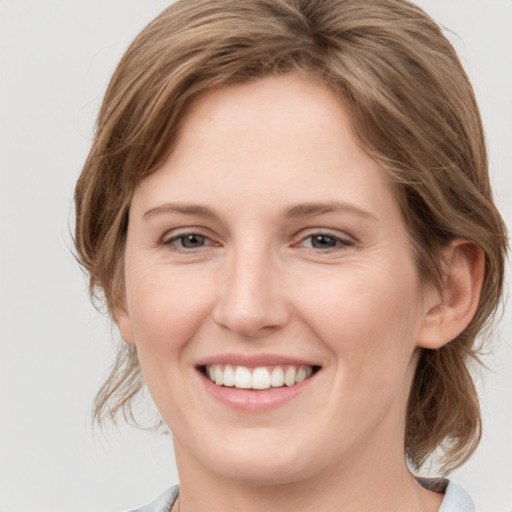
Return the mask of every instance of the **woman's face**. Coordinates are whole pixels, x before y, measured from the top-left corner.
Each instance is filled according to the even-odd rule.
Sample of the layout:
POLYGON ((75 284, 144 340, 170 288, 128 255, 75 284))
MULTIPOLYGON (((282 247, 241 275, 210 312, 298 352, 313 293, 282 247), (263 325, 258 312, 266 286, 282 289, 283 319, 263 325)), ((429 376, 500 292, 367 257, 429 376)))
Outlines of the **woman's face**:
POLYGON ((131 206, 125 256, 126 312, 117 316, 123 339, 135 345, 147 385, 159 410, 173 432, 178 463, 222 477, 259 484, 295 481, 375 460, 375 456, 388 462, 403 460, 404 416, 426 310, 406 230, 386 172, 356 145, 343 105, 329 89, 300 78, 285 75, 207 92, 190 108, 171 156, 159 170, 144 180, 135 192, 131 206))

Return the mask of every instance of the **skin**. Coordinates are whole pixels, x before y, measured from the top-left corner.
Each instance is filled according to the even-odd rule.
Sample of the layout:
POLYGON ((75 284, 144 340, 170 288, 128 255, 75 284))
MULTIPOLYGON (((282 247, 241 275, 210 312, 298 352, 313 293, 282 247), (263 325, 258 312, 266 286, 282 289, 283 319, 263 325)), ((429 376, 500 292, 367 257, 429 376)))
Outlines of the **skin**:
MULTIPOLYGON (((466 322, 474 304, 467 298, 465 316, 455 310, 464 294, 458 278, 448 279, 446 294, 421 288, 404 222, 386 172, 355 143, 344 107, 329 89, 298 77, 286 76, 208 91, 195 102, 185 118, 174 150, 163 166, 139 185, 132 199, 125 255, 126 304, 115 315, 124 341, 136 345, 141 367, 152 397, 173 434, 181 488, 181 511, 334 510, 343 504, 343 511, 433 511, 438 509, 443 496, 421 489, 406 467, 403 444, 406 402, 421 347, 441 346, 466 322), (202 359, 225 353, 287 355, 319 365, 321 369, 298 396, 271 410, 257 413, 229 408, 206 393, 197 365, 202 359), (314 203, 330 206, 293 216, 285 214, 294 206, 314 203), (215 216, 205 216, 203 211, 176 211, 175 204, 207 207, 215 216), (192 249, 183 246, 186 234, 200 235, 192 249), (318 234, 329 236, 319 248, 318 234), (341 208, 332 210, 333 202, 341 203, 341 208)), ((452 245, 450 256, 463 279, 477 274, 461 243, 452 245)))

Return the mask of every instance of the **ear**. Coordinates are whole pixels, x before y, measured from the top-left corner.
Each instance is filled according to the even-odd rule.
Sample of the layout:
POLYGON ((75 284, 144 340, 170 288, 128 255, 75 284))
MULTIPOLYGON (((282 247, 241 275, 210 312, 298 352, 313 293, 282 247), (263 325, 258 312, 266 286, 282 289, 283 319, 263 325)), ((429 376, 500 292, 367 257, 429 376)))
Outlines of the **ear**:
POLYGON ((125 308, 120 308, 115 311, 114 315, 114 319, 120 332, 122 338, 127 344, 131 346, 135 346, 135 342, 131 320, 130 319, 128 313, 125 308))
POLYGON ((418 337, 418 346, 423 348, 436 349, 441 347, 454 339, 465 329, 472 319, 478 307, 484 275, 484 257, 483 252, 476 244, 461 239, 457 239, 450 243, 447 248, 443 251, 445 272, 443 290, 431 290, 426 299, 426 311, 424 321, 418 337))

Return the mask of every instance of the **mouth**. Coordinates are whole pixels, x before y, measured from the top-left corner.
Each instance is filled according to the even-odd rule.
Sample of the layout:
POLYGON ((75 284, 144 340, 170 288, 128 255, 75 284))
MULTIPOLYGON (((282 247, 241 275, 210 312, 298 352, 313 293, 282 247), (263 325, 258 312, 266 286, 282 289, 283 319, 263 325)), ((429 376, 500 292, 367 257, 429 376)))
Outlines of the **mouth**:
POLYGON ((320 368, 319 366, 297 365, 278 365, 254 367, 255 368, 228 364, 213 364, 200 366, 199 369, 204 376, 210 381, 218 386, 249 390, 255 390, 262 391, 280 388, 292 387, 312 377, 320 368))

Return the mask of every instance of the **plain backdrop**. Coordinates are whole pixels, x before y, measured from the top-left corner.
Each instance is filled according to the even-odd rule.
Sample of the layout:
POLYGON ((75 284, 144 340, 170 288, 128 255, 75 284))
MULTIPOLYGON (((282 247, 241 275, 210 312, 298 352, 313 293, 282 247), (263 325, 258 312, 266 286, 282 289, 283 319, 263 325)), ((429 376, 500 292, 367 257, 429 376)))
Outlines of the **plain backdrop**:
MULTIPOLYGON (((170 438, 127 427, 101 435, 90 427, 91 402, 113 358, 119 334, 89 303, 85 290, 85 279, 73 258, 71 237, 73 188, 90 145, 96 113, 109 78, 122 53, 138 31, 170 2, 162 0, 1 0, 0 5, 0 117, 0 220, 1 224, 0 325, 0 512, 83 512, 122 511, 149 501, 177 480, 170 438)), ((421 5, 446 27, 475 86, 489 142, 492 178, 498 203, 508 224, 512 226, 512 67, 509 60, 512 47, 512 4, 511 0, 421 0, 421 5)), ((481 512, 512 512, 512 316, 509 306, 495 335, 487 363, 491 370, 482 372, 480 380, 485 432, 480 448, 468 464, 451 476, 472 493, 481 512)))

